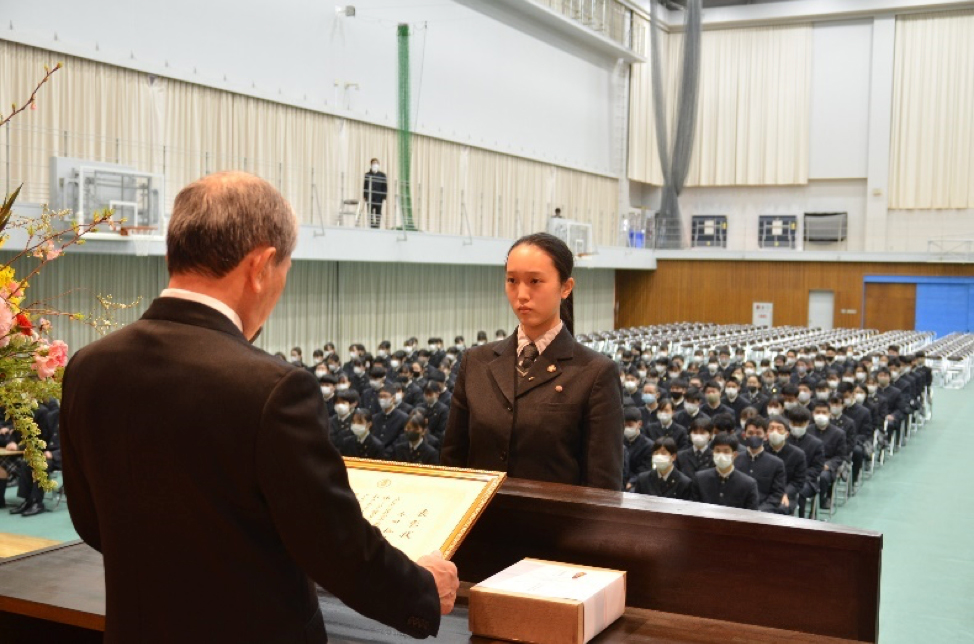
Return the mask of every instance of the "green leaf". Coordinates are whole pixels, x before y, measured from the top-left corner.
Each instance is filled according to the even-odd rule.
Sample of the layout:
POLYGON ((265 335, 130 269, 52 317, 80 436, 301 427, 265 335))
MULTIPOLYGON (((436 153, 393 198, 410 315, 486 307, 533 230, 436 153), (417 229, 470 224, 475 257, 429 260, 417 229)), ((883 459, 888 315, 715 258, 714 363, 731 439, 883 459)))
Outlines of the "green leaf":
POLYGON ((0 233, 6 228, 12 213, 12 208, 22 188, 23 184, 20 184, 17 189, 8 195, 0 207, 0 233))

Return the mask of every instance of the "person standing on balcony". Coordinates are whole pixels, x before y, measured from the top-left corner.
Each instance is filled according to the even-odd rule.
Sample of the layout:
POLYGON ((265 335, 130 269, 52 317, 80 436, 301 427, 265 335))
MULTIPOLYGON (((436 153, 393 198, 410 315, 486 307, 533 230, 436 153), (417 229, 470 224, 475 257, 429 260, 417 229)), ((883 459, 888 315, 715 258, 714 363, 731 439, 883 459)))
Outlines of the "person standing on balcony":
POLYGON ((385 173, 381 172, 378 158, 372 158, 369 171, 365 174, 363 198, 368 207, 370 228, 376 229, 380 228, 383 204, 387 197, 387 178, 385 173))

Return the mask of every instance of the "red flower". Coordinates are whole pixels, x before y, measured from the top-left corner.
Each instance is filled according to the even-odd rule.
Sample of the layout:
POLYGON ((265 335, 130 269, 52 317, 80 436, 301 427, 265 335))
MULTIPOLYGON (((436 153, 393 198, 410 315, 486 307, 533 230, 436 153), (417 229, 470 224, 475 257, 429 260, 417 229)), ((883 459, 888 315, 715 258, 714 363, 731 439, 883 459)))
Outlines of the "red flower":
POLYGON ((16 322, 22 334, 30 336, 33 328, 32 324, 29 318, 25 314, 21 313, 16 315, 16 322))

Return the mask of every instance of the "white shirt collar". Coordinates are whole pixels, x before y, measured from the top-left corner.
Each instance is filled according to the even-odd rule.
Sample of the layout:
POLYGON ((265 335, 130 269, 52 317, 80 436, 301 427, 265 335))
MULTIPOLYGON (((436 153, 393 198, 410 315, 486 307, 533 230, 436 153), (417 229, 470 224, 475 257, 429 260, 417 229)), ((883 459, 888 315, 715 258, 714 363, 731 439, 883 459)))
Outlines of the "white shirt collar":
POLYGON ((166 288, 161 292, 160 297, 169 297, 191 301, 207 306, 219 312, 229 319, 242 333, 243 329, 242 321, 238 314, 230 307, 222 301, 207 295, 184 289, 170 288, 166 288))
MULTIPOLYGON (((559 323, 533 342, 541 355, 545 350, 561 331, 564 325, 563 321, 559 321, 559 323)), ((520 324, 517 333, 518 346, 517 349, 517 354, 520 355, 523 349, 532 342, 527 336, 520 324)))

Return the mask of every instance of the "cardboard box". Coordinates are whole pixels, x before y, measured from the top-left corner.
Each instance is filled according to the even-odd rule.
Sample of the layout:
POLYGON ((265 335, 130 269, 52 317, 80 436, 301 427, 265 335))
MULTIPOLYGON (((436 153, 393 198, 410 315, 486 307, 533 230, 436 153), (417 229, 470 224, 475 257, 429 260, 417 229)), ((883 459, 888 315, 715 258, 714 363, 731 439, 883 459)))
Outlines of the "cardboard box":
POLYGON ((586 644, 623 614, 625 608, 626 572, 531 559, 525 559, 471 588, 469 602, 469 626, 474 635, 531 644, 586 644))

